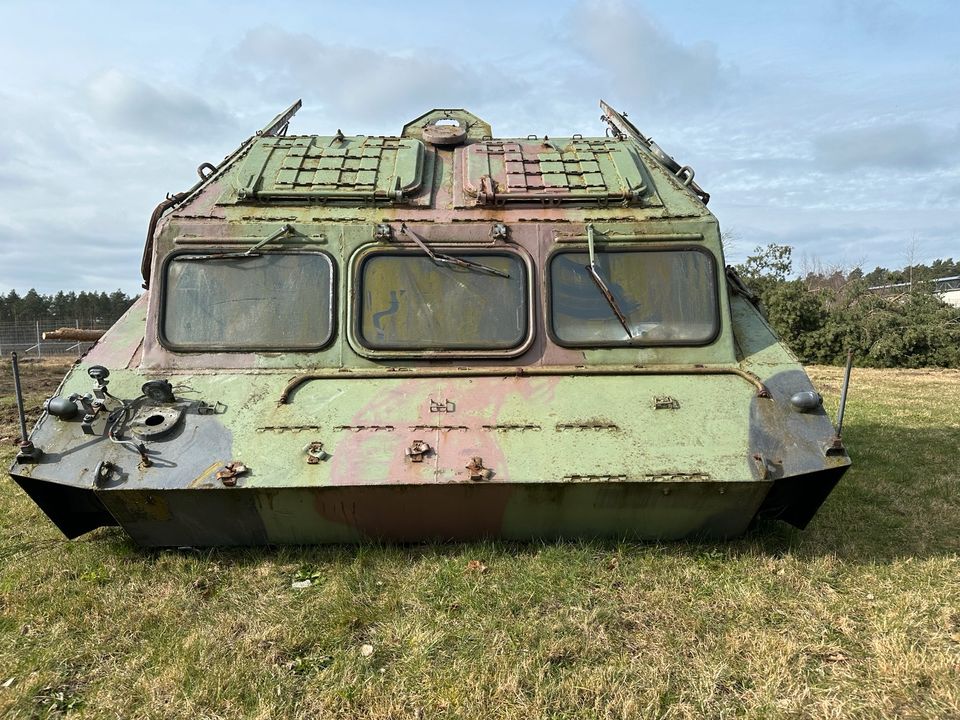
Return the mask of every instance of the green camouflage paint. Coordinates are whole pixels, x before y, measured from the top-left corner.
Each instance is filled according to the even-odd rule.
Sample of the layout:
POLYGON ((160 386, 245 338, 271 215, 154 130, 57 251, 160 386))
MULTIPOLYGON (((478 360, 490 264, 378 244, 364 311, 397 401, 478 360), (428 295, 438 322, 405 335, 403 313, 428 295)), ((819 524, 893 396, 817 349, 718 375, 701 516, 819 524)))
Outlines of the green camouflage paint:
MULTIPOLYGON (((799 363, 774 335, 754 306, 725 275, 718 225, 689 169, 678 165, 607 106, 609 137, 491 139, 490 126, 464 110, 435 110, 408 124, 400 137, 288 136, 285 127, 298 103, 249 140, 191 189, 160 205, 151 222, 143 265, 148 291, 64 379, 60 397, 91 395, 90 367, 110 369, 106 407, 83 433, 80 420, 42 415, 30 438, 45 453, 38 462, 14 462, 10 474, 70 538, 102 525, 118 524, 143 545, 197 545, 607 536, 650 538, 727 537, 741 533, 759 515, 782 518, 803 527, 850 464, 822 407, 799 413, 789 402, 794 393, 814 390, 799 363), (551 329, 550 261, 560 252, 587 253, 589 235, 607 261, 614 251, 698 252, 709 256, 715 277, 716 331, 692 341, 636 337, 630 343, 562 346, 551 329), (254 275, 244 254, 321 253, 329 260, 329 318, 316 318, 322 303, 309 304, 287 268, 284 276, 254 275), (491 267, 525 275, 506 308, 516 306, 514 335, 490 327, 491 267), (384 265, 376 276, 390 287, 364 288, 364 259, 434 253, 438 276, 421 261, 416 272, 384 265), (206 263, 176 277, 194 316, 165 317, 168 268, 175 262, 206 263), (396 334, 413 327, 448 339, 419 349, 408 333, 403 347, 368 342, 364 336, 384 328, 385 316, 396 334), (299 337, 320 319, 331 324, 328 343, 305 349, 280 350, 288 322, 299 337), (169 380, 175 400, 142 398, 142 384, 169 380), (190 330, 223 316, 220 344, 190 330), (189 351, 171 343, 163 331, 165 319, 191 342, 189 351), (279 338, 277 347, 250 350, 251 337, 279 338), (443 257, 466 258, 487 268, 456 267, 443 257), (486 347, 476 337, 508 337, 504 344, 486 347), (129 417, 120 416, 120 398, 130 402, 129 417), (209 285, 213 266, 228 268, 209 285)), ((664 276, 642 294, 648 307, 659 292, 673 294, 678 308, 699 289, 664 276)), ((588 304, 608 322, 606 300, 587 284, 588 304)))

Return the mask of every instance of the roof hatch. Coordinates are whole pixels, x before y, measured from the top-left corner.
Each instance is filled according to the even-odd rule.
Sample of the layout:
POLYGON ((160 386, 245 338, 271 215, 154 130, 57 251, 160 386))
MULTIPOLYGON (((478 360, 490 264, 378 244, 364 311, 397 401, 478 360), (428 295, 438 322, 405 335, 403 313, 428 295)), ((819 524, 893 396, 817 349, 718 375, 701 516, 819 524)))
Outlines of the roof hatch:
POLYGON ((640 203, 649 192, 642 163, 627 143, 614 139, 586 139, 575 137, 570 139, 485 140, 463 148, 461 159, 463 185, 467 204, 496 205, 517 202, 530 202, 552 204, 590 201, 602 203, 640 203))
POLYGON ((424 160, 424 146, 419 140, 408 138, 369 136, 346 137, 339 133, 335 136, 300 136, 263 139, 252 149, 239 174, 240 187, 228 191, 221 201, 234 202, 270 200, 333 201, 404 201, 421 189, 424 160))

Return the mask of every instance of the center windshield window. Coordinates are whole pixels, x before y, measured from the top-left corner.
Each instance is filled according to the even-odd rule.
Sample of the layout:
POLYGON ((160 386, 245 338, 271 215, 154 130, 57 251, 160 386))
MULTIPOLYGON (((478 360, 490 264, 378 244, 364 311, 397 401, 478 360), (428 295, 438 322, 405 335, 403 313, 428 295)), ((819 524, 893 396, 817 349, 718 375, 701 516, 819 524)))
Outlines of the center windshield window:
POLYGON ((297 253, 266 252, 248 256, 241 253, 175 256, 167 263, 165 272, 162 338, 171 349, 193 350, 297 350, 318 349, 331 340, 333 326, 332 309, 332 263, 324 253, 297 253))
POLYGON ((529 308, 526 265, 520 257, 512 253, 473 253, 451 252, 436 259, 420 253, 374 253, 362 261, 359 274, 358 329, 360 342, 370 350, 398 350, 503 351, 519 347, 528 336, 529 308))
POLYGON ((560 344, 574 346, 659 345, 697 345, 711 342, 719 330, 715 262, 709 253, 695 249, 671 250, 603 250, 597 249, 594 269, 609 293, 607 297, 590 271, 590 260, 588 252, 559 252, 552 257, 549 270, 551 302, 551 319, 553 334, 560 344))

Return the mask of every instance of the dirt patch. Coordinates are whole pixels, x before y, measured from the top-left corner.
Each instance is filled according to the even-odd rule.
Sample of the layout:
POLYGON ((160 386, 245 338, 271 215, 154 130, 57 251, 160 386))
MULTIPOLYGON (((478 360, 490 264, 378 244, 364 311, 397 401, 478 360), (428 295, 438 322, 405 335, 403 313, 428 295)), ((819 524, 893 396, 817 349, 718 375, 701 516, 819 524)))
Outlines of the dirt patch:
MULTIPOLYGON (((21 384, 27 416, 28 429, 34 424, 41 414, 43 401, 53 394, 67 371, 75 361, 71 358, 55 358, 51 359, 20 359, 21 384)), ((19 429, 10 357, 6 356, 0 364, 0 445, 7 445, 17 442, 19 429)))

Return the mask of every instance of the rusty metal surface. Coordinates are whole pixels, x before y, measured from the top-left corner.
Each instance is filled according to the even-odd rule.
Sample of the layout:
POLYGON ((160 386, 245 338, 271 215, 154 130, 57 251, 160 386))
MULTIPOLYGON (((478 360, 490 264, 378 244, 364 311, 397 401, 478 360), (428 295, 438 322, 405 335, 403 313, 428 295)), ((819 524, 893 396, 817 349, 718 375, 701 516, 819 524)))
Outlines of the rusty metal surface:
POLYGON ((804 526, 851 462, 821 404, 791 402, 816 393, 800 366, 725 272, 718 225, 691 173, 625 124, 614 138, 493 138, 489 125, 464 110, 434 110, 411 122, 394 138, 286 135, 288 110, 217 166, 203 167, 199 184, 162 202, 151 219, 144 266, 151 288, 63 381, 53 415, 44 414, 29 438, 43 454, 13 463, 15 480, 69 537, 115 522, 147 546, 386 540, 623 536, 665 539, 694 536, 727 537, 743 531, 758 513, 804 526), (577 286, 590 302, 566 303, 563 311, 617 330, 609 337, 563 345, 552 331, 560 305, 550 290, 551 259, 566 253, 598 275, 577 286), (641 270, 645 259, 692 251, 710 259, 692 272, 623 272, 611 260, 628 256, 641 270), (645 326, 688 315, 706 301, 716 323, 696 337, 660 337, 645 326), (417 269, 364 274, 367 258, 414 257, 417 269), (331 270, 325 281, 296 280, 301 257, 323 257, 331 270), (274 279, 255 274, 265 257, 294 263, 274 279), (179 287, 164 281, 178 255, 202 270, 179 275, 179 287), (229 291, 207 277, 218 263, 230 265, 229 291), (395 314, 388 342, 369 342, 386 320, 395 314), (168 342, 164 328, 200 342, 168 342), (644 287, 627 294, 624 287, 642 274, 644 287), (323 291, 325 303, 300 290, 307 286, 323 291), (503 288, 523 276, 519 295, 503 288))

